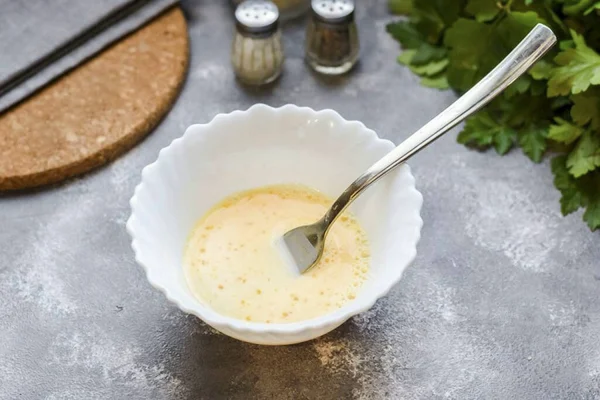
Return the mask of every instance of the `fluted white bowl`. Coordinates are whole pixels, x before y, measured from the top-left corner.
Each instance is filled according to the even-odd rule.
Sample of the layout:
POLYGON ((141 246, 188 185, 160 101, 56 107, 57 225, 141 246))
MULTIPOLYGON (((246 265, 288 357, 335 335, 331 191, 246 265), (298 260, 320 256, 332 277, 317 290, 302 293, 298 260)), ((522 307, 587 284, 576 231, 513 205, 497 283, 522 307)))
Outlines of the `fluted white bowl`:
POLYGON ((182 137, 175 140, 160 152, 157 160, 143 169, 141 182, 136 188, 130 203, 132 212, 127 225, 136 259, 146 272, 149 282, 182 310, 195 315, 220 332, 240 340, 259 344, 278 345, 307 341, 331 331, 353 316, 367 310, 399 281, 405 268, 414 260, 422 222, 420 215, 422 196, 415 188, 414 179, 407 164, 401 166, 366 191, 350 208, 365 230, 370 242, 372 258, 370 276, 355 299, 337 311, 310 320, 286 324, 269 324, 243 321, 220 314, 197 300, 187 286, 182 261, 186 240, 197 220, 217 202, 236 192, 266 185, 298 183, 314 188, 334 198, 362 172, 394 147, 391 142, 380 138, 360 122, 346 120, 333 110, 315 111, 309 108, 291 105, 275 108, 260 104, 247 110, 218 115, 209 123, 190 126, 182 137))

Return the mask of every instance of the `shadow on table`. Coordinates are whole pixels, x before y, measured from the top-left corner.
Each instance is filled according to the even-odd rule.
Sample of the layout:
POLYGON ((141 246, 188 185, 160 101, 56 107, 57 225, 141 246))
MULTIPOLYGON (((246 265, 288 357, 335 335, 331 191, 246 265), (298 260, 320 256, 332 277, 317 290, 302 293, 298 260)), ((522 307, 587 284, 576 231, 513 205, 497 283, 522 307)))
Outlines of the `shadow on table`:
POLYGON ((338 399, 351 398, 357 383, 350 373, 342 368, 333 368, 327 365, 341 346, 336 342, 347 333, 348 323, 323 338, 301 344, 286 346, 262 346, 245 343, 218 333, 193 317, 194 321, 190 326, 194 331, 183 340, 178 351, 182 351, 181 363, 177 374, 185 389, 186 398, 193 399, 203 398, 212 399, 250 399, 254 398, 275 399, 304 399, 325 398, 338 399))
MULTIPOLYGON (((361 73, 360 60, 352 70, 345 74, 336 76, 332 75, 323 75, 313 70, 306 64, 306 79, 311 79, 317 82, 322 87, 332 90, 337 90, 342 89, 351 83, 356 75, 361 73)), ((283 75, 271 83, 259 86, 249 85, 236 80, 237 87, 247 95, 255 100, 267 102, 273 98, 273 94, 284 82, 285 76, 283 75)))

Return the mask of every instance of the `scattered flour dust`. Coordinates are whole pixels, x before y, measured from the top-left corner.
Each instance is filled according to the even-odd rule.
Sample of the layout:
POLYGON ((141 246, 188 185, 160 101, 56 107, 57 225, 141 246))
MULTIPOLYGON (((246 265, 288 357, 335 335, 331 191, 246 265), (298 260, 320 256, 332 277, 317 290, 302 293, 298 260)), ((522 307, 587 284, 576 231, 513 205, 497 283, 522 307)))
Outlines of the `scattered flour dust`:
MULTIPOLYGON (((485 175, 487 169, 470 167, 459 155, 454 155, 447 160, 460 172, 449 179, 437 166, 430 182, 422 182, 427 185, 433 184, 436 191, 445 190, 459 194, 462 200, 458 204, 460 214, 466 216, 465 233, 480 247, 504 254, 516 267, 533 272, 544 272, 548 267, 547 261, 553 249, 557 247, 562 249, 566 235, 561 234, 560 226, 565 223, 557 208, 554 200, 540 201, 534 198, 532 193, 526 186, 528 179, 512 180, 505 177, 492 177, 485 175), (435 175, 445 178, 437 180, 435 175)), ((540 178, 532 174, 531 180, 540 178)))
POLYGON ((435 309, 429 310, 433 315, 439 314, 446 322, 454 322, 458 320, 457 312, 456 312, 453 300, 456 293, 456 288, 446 287, 441 285, 437 285, 432 282, 431 285, 433 286, 430 290, 429 288, 427 297, 434 300, 425 303, 435 309))
MULTIPOLYGON (((49 365, 67 369, 72 368, 78 371, 85 369, 87 377, 92 378, 99 375, 104 382, 99 387, 109 388, 116 383, 130 388, 140 398, 184 398, 184 386, 178 378, 172 376, 162 364, 150 365, 137 361, 144 353, 141 348, 115 342, 102 333, 93 333, 70 332, 59 335, 50 346, 49 351, 50 358, 49 365)), ((54 393, 55 398, 69 398, 69 393, 54 393)), ((74 373, 73 377, 79 375, 74 373)))
POLYGON ((218 80, 224 80, 230 78, 231 74, 227 69, 223 68, 222 64, 215 62, 204 62, 195 68, 191 73, 194 78, 198 78, 207 80, 211 81, 218 80))
POLYGON ((326 367, 329 372, 335 373, 343 371, 348 371, 354 378, 359 374, 361 365, 365 361, 358 350, 354 348, 352 343, 347 339, 338 339, 334 340, 326 337, 314 340, 313 347, 317 354, 322 366, 326 367))
POLYGON ((597 354, 596 357, 592 357, 591 359, 592 361, 588 363, 588 374, 590 377, 600 381, 600 354, 597 354))
MULTIPOLYGON (((322 366, 326 367, 330 372, 349 371, 354 377, 360 372, 360 368, 364 363, 365 359, 361 355, 361 349, 356 347, 350 340, 345 338, 335 339, 326 336, 315 340, 313 343, 313 347, 322 366)), ((370 309, 352 318, 351 322, 357 329, 360 333, 371 333, 382 329, 385 324, 382 318, 376 318, 381 311, 380 301, 370 309)))
POLYGON ((52 251, 45 242, 34 249, 33 253, 25 256, 13 275, 9 277, 9 284, 21 300, 34 303, 48 313, 64 315, 70 314, 78 308, 75 300, 66 294, 65 290, 65 286, 62 280, 57 274, 57 267, 52 258, 52 251))
POLYGON ((71 240, 65 236, 65 231, 74 234, 78 226, 73 226, 86 218, 86 213, 93 212, 94 207, 87 193, 79 193, 73 202, 70 192, 80 190, 76 182, 67 190, 65 196, 71 200, 57 202, 58 207, 47 221, 39 225, 30 238, 25 251, 15 260, 15 264, 3 282, 0 282, 0 289, 15 293, 16 297, 24 301, 33 303, 51 315, 63 315, 70 314, 78 308, 76 300, 69 296, 66 285, 60 275, 69 273, 62 266, 66 259, 75 259, 73 253, 75 246, 71 240))
POLYGON ((575 306, 573 300, 569 304, 565 304, 555 303, 549 302, 547 306, 547 313, 551 325, 556 327, 567 326, 572 326, 578 324, 577 317, 579 313, 575 306))
MULTIPOLYGON (((110 166, 110 183, 113 188, 115 193, 129 193, 129 197, 134 191, 129 188, 133 186, 132 179, 140 179, 140 175, 132 174, 131 171, 135 169, 135 163, 131 159, 131 155, 129 154, 113 162, 110 166)), ((126 207, 115 209, 112 217, 111 218, 114 223, 120 226, 125 227, 131 211, 128 203, 126 207)))
POLYGON ((506 182, 494 181, 493 187, 477 189, 476 200, 476 206, 467 218, 466 229, 467 235, 474 239, 477 245, 496 251, 501 251, 517 266, 536 272, 544 271, 546 259, 553 248, 558 245, 556 237, 548 234, 557 228, 556 219, 552 212, 531 201, 526 192, 515 188, 506 182))
POLYGON ((370 332, 378 330, 383 328, 384 324, 382 318, 376 318, 380 314, 381 306, 380 307, 381 302, 377 302, 372 308, 353 317, 352 320, 353 325, 357 328, 359 332, 370 332))
POLYGON ((589 398, 593 398, 595 399, 600 397, 600 350, 597 349, 597 341, 598 333, 600 330, 600 321, 596 319, 592 321, 585 328, 581 334, 581 337, 589 344, 583 348, 588 349, 588 354, 585 358, 584 365, 585 370, 590 378, 590 393, 589 398))
POLYGON ((443 277, 429 276, 419 276, 418 281, 423 283, 423 303, 403 304, 391 293, 387 300, 379 301, 371 310, 354 317, 350 323, 356 328, 353 333, 358 334, 358 338, 353 335, 345 336, 327 335, 312 342, 316 357, 327 373, 349 375, 353 383, 352 397, 359 400, 384 399, 390 398, 408 400, 431 398, 459 398, 465 387, 471 385, 475 379, 492 380, 497 378, 497 372, 489 361, 494 359, 496 347, 476 332, 465 332, 461 320, 461 313, 455 301, 456 291, 444 285, 443 277), (404 321, 391 320, 389 316, 401 313, 406 317, 404 321), (415 375, 425 379, 414 379, 415 375), (424 380, 428 384, 418 384, 424 380), (431 316, 424 319, 422 315, 431 316))
POLYGON ((143 161, 140 158, 141 152, 136 148, 134 148, 125 155, 117 159, 110 164, 108 168, 110 173, 109 176, 110 184, 114 192, 121 196, 128 198, 132 195, 134 186, 138 183, 141 178, 141 172, 133 173, 131 171, 141 171, 141 165, 143 161))
POLYGON ((373 354, 370 350, 366 349, 362 344, 345 339, 330 339, 326 337, 315 340, 313 347, 321 364, 330 374, 347 373, 357 382, 358 386, 352 390, 352 397, 359 400, 376 399, 383 399, 393 393, 396 399, 403 399, 405 395, 400 379, 393 369, 397 362, 393 348, 390 344, 384 352, 378 355, 376 360, 364 358, 363 354, 373 354), (376 365, 378 372, 374 373, 370 370, 376 365), (383 372, 378 370, 383 368, 383 372))

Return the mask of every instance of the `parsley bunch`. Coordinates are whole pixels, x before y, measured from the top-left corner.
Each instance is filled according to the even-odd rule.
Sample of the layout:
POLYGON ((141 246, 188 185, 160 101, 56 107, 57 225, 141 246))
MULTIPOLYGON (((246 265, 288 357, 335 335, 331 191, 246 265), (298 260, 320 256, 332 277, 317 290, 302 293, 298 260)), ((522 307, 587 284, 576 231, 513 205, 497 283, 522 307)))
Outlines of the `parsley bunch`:
POLYGON ((389 24, 386 29, 402 46, 404 50, 397 59, 421 78, 421 84, 438 89, 450 88, 460 92, 466 91, 477 82, 510 52, 538 22, 550 27, 559 39, 559 45, 480 112, 468 119, 458 137, 460 143, 480 149, 494 148, 501 155, 518 146, 533 162, 540 162, 546 153, 553 153, 552 166, 555 185, 561 193, 561 209, 564 216, 584 207, 583 219, 592 230, 600 228, 600 53, 600 1, 594 0, 388 0, 393 13, 408 15, 408 19, 389 24))

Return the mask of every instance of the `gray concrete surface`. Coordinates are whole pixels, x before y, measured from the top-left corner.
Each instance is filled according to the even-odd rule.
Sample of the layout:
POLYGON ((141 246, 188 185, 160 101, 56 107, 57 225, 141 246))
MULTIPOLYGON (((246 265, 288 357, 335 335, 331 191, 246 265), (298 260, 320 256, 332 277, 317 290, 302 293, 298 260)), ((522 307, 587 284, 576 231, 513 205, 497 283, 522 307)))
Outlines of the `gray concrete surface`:
POLYGON ((274 348, 249 345, 215 333, 196 318, 180 312, 148 284, 141 269, 135 264, 124 225, 129 213, 128 201, 143 167, 190 124, 210 120, 216 113, 246 108, 257 101, 273 105, 292 103, 318 108, 334 108, 347 118, 359 119, 382 136, 399 142, 453 100, 453 93, 423 89, 411 73, 394 62, 399 47, 383 30, 390 19, 383 0, 360 3, 359 24, 363 48, 361 66, 349 77, 326 82, 310 74, 302 60, 303 24, 297 23, 285 27, 286 69, 283 78, 269 90, 247 91, 237 85, 229 68, 230 11, 225 1, 191 0, 183 3, 190 25, 192 55, 188 81, 173 110, 150 136, 129 153, 102 169, 62 185, 34 192, 0 196, 0 399, 533 399, 600 399, 600 235, 589 231, 577 215, 562 218, 548 163, 534 165, 517 150, 504 157, 470 151, 455 143, 455 131, 421 154, 411 164, 424 198, 422 238, 417 259, 394 290, 372 309, 319 340, 295 346, 274 348))

